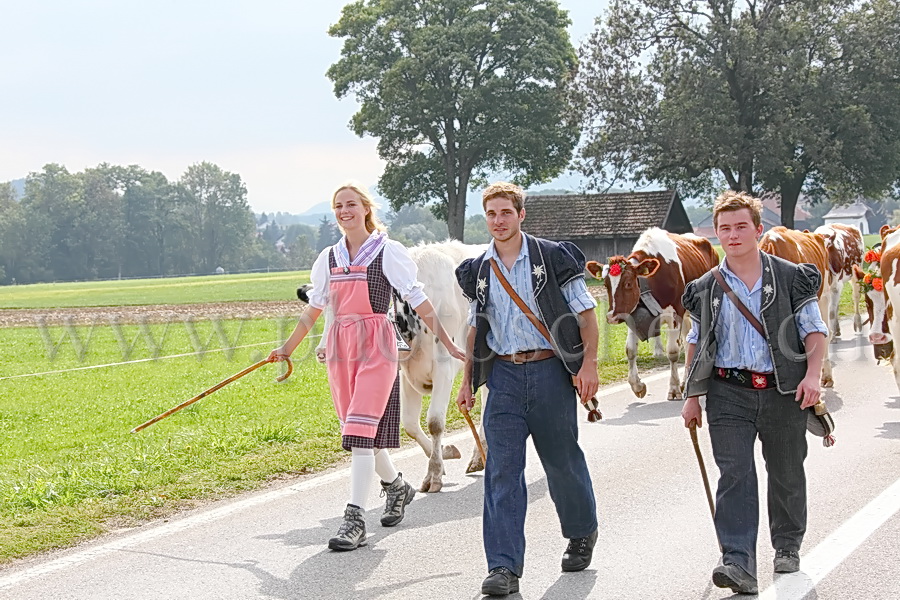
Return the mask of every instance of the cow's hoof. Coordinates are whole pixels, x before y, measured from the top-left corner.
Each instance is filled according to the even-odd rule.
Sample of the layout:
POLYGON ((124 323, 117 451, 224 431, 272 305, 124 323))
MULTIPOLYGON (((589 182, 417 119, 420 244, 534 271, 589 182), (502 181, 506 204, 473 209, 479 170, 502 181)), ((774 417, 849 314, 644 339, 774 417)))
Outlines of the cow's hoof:
POLYGON ((644 398, 646 394, 647 390, 647 385, 642 382, 636 387, 632 388, 634 393, 636 397, 640 398, 644 398))
POLYGON ((316 354, 317 361, 320 363, 325 363, 326 359, 326 355, 325 351, 317 351, 316 354))
POLYGON ((465 472, 468 474, 483 471, 485 467, 480 455, 480 453, 477 457, 473 457, 467 467, 465 472))
POLYGON ((444 460, 460 459, 461 455, 460 451, 453 445, 446 445, 442 447, 442 456, 444 460))
POLYGON ((854 331, 858 332, 862 331, 862 327, 861 318, 859 315, 855 315, 853 323, 854 331))
POLYGON ((833 379, 829 378, 823 378, 821 382, 822 387, 828 388, 832 388, 834 385, 833 379))
POLYGON ((683 399, 680 393, 676 394, 672 393, 670 393, 667 398, 668 401, 680 401, 683 399))
POLYGON ((426 493, 436 493, 441 491, 443 485, 441 479, 429 476, 423 481, 419 491, 426 493))

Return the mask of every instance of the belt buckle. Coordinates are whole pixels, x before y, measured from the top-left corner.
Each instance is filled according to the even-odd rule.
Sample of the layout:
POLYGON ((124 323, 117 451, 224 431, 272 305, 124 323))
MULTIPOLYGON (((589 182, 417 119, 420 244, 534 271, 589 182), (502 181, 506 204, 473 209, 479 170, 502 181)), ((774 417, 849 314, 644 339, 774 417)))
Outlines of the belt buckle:
POLYGON ((512 354, 512 362, 515 364, 525 364, 528 360, 524 357, 528 352, 518 352, 512 354), (520 361, 519 357, 522 357, 520 361))

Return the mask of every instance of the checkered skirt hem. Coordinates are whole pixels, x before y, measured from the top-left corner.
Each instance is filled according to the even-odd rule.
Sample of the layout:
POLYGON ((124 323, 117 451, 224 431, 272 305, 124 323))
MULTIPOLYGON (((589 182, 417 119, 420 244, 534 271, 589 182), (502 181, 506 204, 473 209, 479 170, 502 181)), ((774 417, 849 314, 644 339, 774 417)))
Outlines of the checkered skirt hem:
POLYGON ((399 372, 398 372, 384 413, 380 421, 375 437, 371 438, 350 435, 342 436, 342 448, 349 451, 353 448, 399 448, 400 414, 399 385, 399 372))

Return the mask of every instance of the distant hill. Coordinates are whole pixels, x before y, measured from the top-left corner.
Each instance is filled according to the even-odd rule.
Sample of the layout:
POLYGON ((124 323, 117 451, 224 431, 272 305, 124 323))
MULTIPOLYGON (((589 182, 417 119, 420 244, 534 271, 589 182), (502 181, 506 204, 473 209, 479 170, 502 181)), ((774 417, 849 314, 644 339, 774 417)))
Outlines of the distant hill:
POLYGON ((21 199, 24 195, 25 189, 25 179, 21 178, 10 181, 15 192, 17 199, 21 199))

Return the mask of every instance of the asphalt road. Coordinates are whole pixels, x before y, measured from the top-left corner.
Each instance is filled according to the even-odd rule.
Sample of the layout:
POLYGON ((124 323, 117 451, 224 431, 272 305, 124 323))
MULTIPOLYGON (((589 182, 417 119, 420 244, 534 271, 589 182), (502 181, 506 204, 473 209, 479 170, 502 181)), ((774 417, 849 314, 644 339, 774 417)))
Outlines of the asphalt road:
MULTIPOLYGON (((417 495, 400 526, 387 530, 378 524, 382 503, 375 489, 367 502, 370 545, 351 553, 332 553, 324 545, 337 529, 349 489, 346 465, 323 474, 219 503, 172 519, 111 535, 90 544, 0 569, 0 599, 222 599, 279 598, 352 599, 477 598, 486 569, 481 543, 482 477, 464 475, 464 461, 451 461, 442 493, 417 495)), ((593 564, 584 573, 562 574, 558 564, 565 546, 537 456, 530 450, 526 568, 517 599, 719 599, 733 596, 709 582, 719 554, 691 441, 679 415, 681 403, 665 401, 665 373, 648 378, 649 396, 639 401, 623 384, 606 389, 600 403, 605 419, 597 424, 582 423, 581 440, 589 460, 598 499, 600 533, 593 564)), ((835 388, 825 395, 837 425, 837 446, 826 449, 811 435, 808 461, 809 529, 801 553, 801 573, 773 578, 764 503, 758 547, 760 597, 779 600, 838 599, 896 600, 900 595, 900 397, 889 365, 876 366, 865 338, 855 338, 849 325, 836 347, 835 388)), ((425 474, 426 460, 417 447, 396 452, 397 465, 415 484, 425 474)), ((714 486, 717 476, 706 431, 701 429, 700 440, 714 486)), ((466 431, 451 436, 466 456, 473 444, 466 431)), ((765 473, 758 455, 761 489, 765 489, 765 473)))

